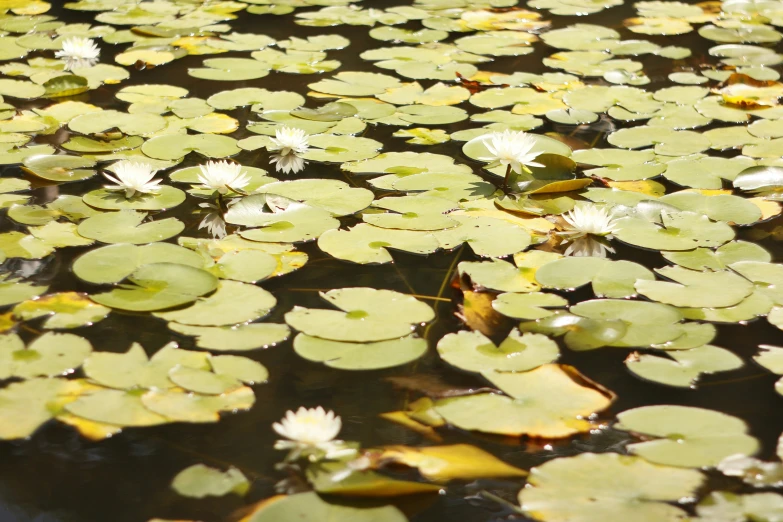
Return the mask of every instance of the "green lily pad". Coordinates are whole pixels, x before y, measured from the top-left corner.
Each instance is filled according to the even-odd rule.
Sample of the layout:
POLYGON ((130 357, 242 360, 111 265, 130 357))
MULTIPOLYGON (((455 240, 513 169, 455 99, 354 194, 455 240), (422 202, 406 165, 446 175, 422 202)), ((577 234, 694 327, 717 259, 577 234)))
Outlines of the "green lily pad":
POLYGON ((0 275, 0 306, 5 306, 34 298, 46 292, 49 287, 45 285, 36 285, 32 283, 22 281, 13 277, 9 277, 9 274, 0 275))
POLYGON ((154 193, 147 194, 137 193, 132 198, 126 198, 123 192, 114 190, 100 189, 89 192, 83 196, 84 202, 93 207, 104 210, 141 210, 146 211, 163 210, 175 207, 185 201, 186 196, 184 192, 176 188, 165 185, 159 185, 160 190, 154 193))
POLYGON ((598 320, 563 312, 559 312, 535 321, 521 323, 519 327, 521 331, 526 331, 555 336, 565 335, 564 339, 567 346, 571 349, 577 351, 591 350, 610 345, 623 339, 628 329, 626 322, 619 320, 598 320))
POLYGON ((267 203, 267 196, 261 194, 244 198, 232 206, 224 217, 227 222, 254 228, 240 232, 241 236, 252 241, 269 242, 297 242, 314 240, 330 229, 337 229, 340 223, 328 211, 296 202, 290 203, 284 210, 272 205, 273 212, 265 212, 264 207, 267 203))
POLYGON ((148 243, 165 240, 178 234, 184 229, 184 223, 175 218, 170 218, 142 223, 146 217, 147 213, 131 210, 122 210, 100 214, 90 217, 80 223, 77 230, 80 235, 106 243, 128 243, 135 244, 148 243))
POLYGON ((166 262, 186 265, 198 268, 204 267, 204 257, 188 249, 168 243, 154 243, 148 245, 138 246, 127 244, 120 244, 110 245, 95 249, 88 252, 76 259, 72 267, 73 272, 81 279, 88 282, 97 284, 116 283, 127 277, 137 268, 145 264, 166 262))
POLYGON ((294 340, 294 349, 296 353, 305 359, 316 362, 321 362, 331 368, 346 370, 372 370, 389 368, 406 364, 423 356, 427 350, 427 341, 412 335, 407 335, 398 339, 374 342, 343 342, 319 338, 304 334, 298 334, 294 340))
POLYGON ((555 342, 544 335, 530 333, 520 334, 515 328, 502 343, 498 346, 478 331, 464 331, 444 336, 438 343, 437 349, 440 357, 450 364, 464 370, 478 372, 491 371, 526 371, 554 361, 559 357, 559 351, 555 342))
POLYGON ((357 161, 371 158, 378 155, 379 151, 383 146, 380 142, 371 139, 347 135, 329 134, 319 134, 309 137, 310 149, 301 156, 305 159, 313 161, 342 163, 350 161, 357 161))
POLYGON ((473 252, 479 256, 492 257, 502 257, 522 251, 530 245, 531 237, 527 230, 507 221, 490 217, 478 217, 454 215, 453 219, 459 222, 460 226, 453 228, 434 232, 433 235, 444 249, 453 249, 466 242, 473 252))
POLYGON ((696 511, 699 516, 693 522, 706 522, 710 520, 734 520, 741 521, 748 520, 773 521, 783 513, 783 496, 776 493, 760 493, 739 495, 729 492, 717 491, 711 493, 696 506, 696 511))
POLYGON ((54 251, 54 247, 46 243, 31 235, 26 235, 20 232, 8 232, 0 234, 0 252, 7 258, 40 259, 50 254, 54 251))
POLYGON ((178 366, 173 368, 168 372, 168 376, 172 383, 188 391, 205 395, 222 395, 238 389, 242 387, 242 383, 238 380, 228 375, 219 375, 207 370, 178 366))
POLYGON ((734 231, 726 224, 722 222, 712 222, 704 215, 691 212, 671 212, 662 211, 661 216, 661 225, 646 219, 629 217, 618 220, 615 237, 626 243, 643 248, 658 250, 672 250, 676 251, 689 250, 699 247, 718 247, 734 238, 734 231))
POLYGON ((717 466, 724 458, 734 454, 753 455, 759 448, 759 443, 755 438, 747 434, 747 426, 742 420, 716 411, 692 407, 668 405, 638 407, 618 414, 619 423, 613 428, 658 438, 644 442, 635 443, 628 446, 629 451, 655 464, 696 468, 717 466))
POLYGON ((307 492, 278 498, 270 502, 263 503, 247 517, 247 522, 279 522, 286 521, 315 522, 327 520, 342 520, 354 522, 404 522, 408 519, 402 512, 392 505, 387 505, 371 507, 354 507, 340 503, 333 503, 329 502, 314 492, 307 492))
POLYGON ((42 425, 52 418, 56 413, 54 409, 59 398, 68 393, 69 381, 61 379, 37 378, 20 382, 14 382, 0 390, 0 439, 6 440, 21 439, 29 437, 42 425))
POLYGON ((41 317, 47 317, 43 327, 50 329, 65 329, 91 325, 104 319, 109 314, 110 309, 92 302, 85 294, 74 292, 64 292, 55 294, 51 294, 20 303, 13 308, 14 315, 24 320, 29 320, 41 317))
POLYGON ((74 401, 65 405, 65 409, 70 413, 79 417, 96 422, 126 427, 146 427, 169 423, 169 419, 151 411, 144 406, 138 393, 119 390, 104 389, 80 397, 74 401))
POLYGON ((636 301, 617 299, 597 299, 579 302, 571 307, 570 313, 596 321, 611 323, 615 321, 623 321, 626 326, 622 336, 618 339, 610 341, 607 345, 617 347, 642 347, 650 345, 660 345, 677 339, 683 334, 682 325, 678 323, 684 317, 676 308, 658 303, 643 301, 636 301))
POLYGON ((194 301, 200 296, 210 292, 216 288, 218 283, 216 278, 207 272, 190 266, 171 263, 153 263, 143 265, 135 270, 128 278, 129 283, 108 292, 92 295, 92 300, 106 306, 123 310, 138 311, 153 311, 174 307, 194 301))
POLYGON ((462 429, 514 436, 525 434, 534 437, 561 438, 590 430, 589 416, 608 407, 612 401, 608 392, 578 382, 579 374, 573 370, 554 364, 547 364, 527 372, 516 373, 484 372, 483 376, 510 396, 485 393, 438 400, 434 406, 436 412, 448 422, 462 429))
POLYGON ((90 168, 95 166, 96 162, 87 158, 77 156, 55 155, 48 155, 42 154, 28 157, 24 159, 24 169, 31 174, 50 181, 60 182, 79 181, 89 178, 95 175, 96 171, 90 168))
POLYGON ((220 395, 201 395, 178 390, 152 390, 142 395, 141 402, 148 411, 156 413, 172 421, 192 423, 212 423, 220 421, 220 412, 229 412, 246 411, 253 406, 255 399, 254 391, 246 386, 220 395))
POLYGON ((197 135, 165 135, 152 138, 144 143, 141 148, 142 152, 151 158, 163 160, 176 160, 182 158, 192 152, 196 152, 202 156, 209 158, 224 158, 238 154, 241 150, 236 144, 236 140, 230 137, 216 134, 199 134, 197 135))
POLYGON ((366 189, 350 187, 347 183, 341 181, 328 179, 300 179, 266 184, 257 191, 260 192, 282 196, 289 199, 303 203, 309 206, 325 210, 336 216, 342 216, 356 213, 366 208, 372 203, 374 196, 372 192, 366 189))
POLYGON ((705 345, 700 347, 684 350, 674 350, 667 352, 668 358, 648 354, 644 354, 626 359, 626 365, 630 371, 641 378, 666 385, 687 388, 696 388, 701 375, 733 370, 743 366, 743 360, 728 350, 710 345, 705 345))
POLYGON ((266 382, 269 376, 268 370, 261 364, 249 358, 233 355, 221 355, 217 356, 210 356, 209 361, 215 374, 230 376, 239 380, 247 384, 256 384, 266 382))
POLYGON ((541 287, 535 282, 533 272, 527 266, 517 267, 507 261, 496 259, 490 261, 476 262, 463 262, 458 264, 459 273, 468 275, 473 285, 503 292, 535 292, 541 287))
POLYGON ((270 67, 266 64, 260 61, 248 58, 210 58, 203 61, 204 68, 188 68, 188 75, 204 80, 231 81, 244 81, 262 78, 268 75, 270 71, 270 67))
POLYGON ((201 348, 217 351, 246 351, 271 347, 286 340, 290 334, 290 330, 286 325, 269 323, 254 323, 229 327, 212 327, 190 326, 177 323, 169 323, 169 329, 181 334, 196 337, 196 345, 201 348))
POLYGON ((552 522, 596 522, 610 520, 621 520, 629 522, 674 522, 685 519, 688 515, 681 508, 667 503, 693 497, 705 480, 702 474, 694 470, 674 468, 652 464, 638 457, 606 453, 601 454, 585 453, 572 457, 556 458, 532 469, 528 481, 529 487, 523 488, 518 496, 524 512, 541 520, 552 522))
POLYGON ((649 270, 638 264, 628 261, 612 261, 607 259, 594 257, 565 257, 546 264, 537 270, 534 278, 544 287, 565 290, 572 290, 591 282, 593 291, 597 297, 608 297, 615 298, 632 297, 636 294, 635 283, 640 280, 654 280, 654 274, 649 270))
POLYGON ((494 310, 508 317, 527 320, 534 320, 549 316, 556 313, 548 308, 558 308, 567 306, 569 301, 555 294, 540 292, 533 292, 531 293, 505 293, 498 295, 496 299, 491 303, 494 310))
POLYGON ((181 310, 153 314, 167 321, 196 326, 222 326, 239 324, 255 320, 267 315, 276 304, 276 300, 272 294, 261 288, 254 285, 233 281, 220 281, 214 294, 200 300, 189 307, 181 310))
POLYGON ((672 305, 686 307, 726 307, 735 305, 751 294, 754 288, 752 283, 730 271, 706 272, 699 272, 675 266, 662 268, 656 270, 660 275, 675 282, 670 282, 643 280, 637 281, 635 287, 639 293, 653 300, 672 305), (720 292, 714 291, 720 288, 720 292))
POLYGON ((105 110, 98 112, 90 112, 71 119, 68 124, 70 129, 81 134, 90 135, 101 133, 116 128, 124 134, 134 136, 149 134, 162 130, 166 127, 166 121, 162 116, 146 113, 130 114, 112 110, 105 110))
POLYGON ((237 468, 230 468, 225 472, 200 464, 196 464, 181 471, 174 477, 171 486, 177 493, 183 496, 193 498, 202 498, 210 496, 220 497, 230 493, 235 493, 241 496, 247 492, 250 486, 248 479, 237 468))
POLYGON ((420 254, 432 253, 439 249, 439 242, 432 234, 422 231, 415 231, 386 229, 366 224, 359 224, 348 230, 327 230, 318 239, 318 247, 325 252, 336 258, 362 264, 391 262, 393 259, 387 248, 420 254))
POLYGON ((36 339, 26 347, 20 338, 15 334, 7 334, 0 337, 0 374, 5 378, 13 376, 24 378, 31 378, 40 376, 51 377, 68 374, 80 366, 92 351, 92 346, 85 338, 72 334, 64 334, 48 332, 36 339))
POLYGON ((148 358, 144 348, 137 343, 133 343, 128 351, 124 353, 102 352, 93 352, 85 362, 83 368, 86 375, 93 381, 110 388, 120 389, 151 388, 168 389, 176 386, 169 379, 169 372, 176 367, 184 367, 202 370, 209 370, 208 353, 177 349, 176 343, 169 343, 157 351, 152 357, 148 358))
POLYGON ((714 250, 705 248, 698 248, 690 251, 668 252, 662 252, 663 257, 669 261, 685 268, 701 271, 706 270, 720 271, 728 269, 731 264, 742 261, 756 261, 766 263, 771 261, 771 254, 758 244, 742 241, 732 241, 714 250))
POLYGON ((405 336, 411 333, 414 323, 425 323, 434 319, 434 313, 430 307, 410 296, 392 291, 358 287, 342 289, 321 293, 321 297, 342 311, 337 311, 296 307, 285 316, 287 324, 292 327, 308 335, 336 341, 357 342, 381 341, 405 336))

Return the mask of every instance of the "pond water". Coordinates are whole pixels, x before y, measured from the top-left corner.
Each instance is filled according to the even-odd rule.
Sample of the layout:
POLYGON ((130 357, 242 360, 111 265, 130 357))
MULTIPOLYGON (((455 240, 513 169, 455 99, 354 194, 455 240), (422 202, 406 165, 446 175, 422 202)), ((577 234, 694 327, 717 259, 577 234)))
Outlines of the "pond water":
POLYGON ((780 438, 783 310, 780 216, 783 196, 783 85, 778 80, 783 3, 773 1, 677 2, 458 0, 367 0, 350 6, 341 0, 220 1, 0 0, 0 54, 1 220, 0 343, 0 520, 62 522, 367 520, 397 522, 531 520, 781 520, 783 509, 780 438), (361 453, 284 465, 272 424, 302 406, 332 409, 343 420, 339 437, 361 453), (498 131, 532 134, 533 156, 502 191, 506 167, 483 160, 498 131), (122 160, 152 165, 163 188, 148 194, 101 190, 122 160), (303 171, 286 175, 269 162, 284 127, 303 129, 310 142, 303 171), (242 166, 250 180, 218 193, 198 179, 199 165, 226 158, 242 166), (69 72, 55 54, 70 39, 90 37, 100 49, 100 64, 76 64, 69 72), (178 473, 197 464, 245 475, 238 485, 200 476, 180 492, 171 486, 178 473), (228 224, 227 238, 201 225, 217 206, 228 224), (417 461, 417 449, 446 447, 417 461))

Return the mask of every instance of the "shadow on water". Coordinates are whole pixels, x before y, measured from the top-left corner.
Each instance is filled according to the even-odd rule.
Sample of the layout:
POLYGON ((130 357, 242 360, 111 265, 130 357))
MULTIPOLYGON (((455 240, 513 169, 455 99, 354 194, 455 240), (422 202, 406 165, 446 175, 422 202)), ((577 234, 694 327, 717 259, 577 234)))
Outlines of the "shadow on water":
MULTIPOLYGON (((269 383, 255 387, 257 400, 250 412, 225 416, 217 425, 172 425, 128 430, 104 442, 90 442, 61 424, 49 423, 30 440, 0 444, 0 522, 139 522, 155 517, 218 522, 247 504, 233 494, 212 501, 180 498, 168 487, 175 473, 194 463, 239 467, 253 482, 247 501, 256 501, 274 494, 273 484, 282 477, 273 471, 281 455, 272 449, 275 438, 270 426, 290 408, 319 405, 336 410, 344 420, 343 439, 359 440, 366 446, 385 444, 426 444, 417 434, 378 418, 379 413, 401 409, 412 395, 392 387, 385 377, 418 374, 433 375, 455 385, 481 386, 476 378, 447 367, 434 352, 434 344, 439 338, 460 328, 452 306, 451 272, 457 261, 477 259, 466 247, 425 257, 396 253, 394 265, 359 266, 329 258, 311 243, 300 248, 311 257, 307 267, 293 274, 262 283, 279 301, 268 322, 282 322, 283 313, 295 305, 321 307, 317 291, 350 286, 369 286, 416 294, 437 309, 438 319, 427 331, 431 351, 415 363, 385 371, 351 372, 333 370, 295 356, 290 342, 248 354, 271 370, 269 383)), ((782 399, 773 392, 774 376, 750 362, 740 370, 705 379, 698 390, 679 390, 641 381, 626 371, 623 362, 628 350, 607 349, 586 353, 571 352, 562 346, 562 362, 573 365, 620 396, 606 418, 622 410, 649 404, 680 404, 714 409, 745 419, 763 443, 762 458, 773 458, 777 436, 783 431, 782 399)), ((521 482, 481 481, 449 489, 447 495, 411 500, 403 507, 415 522, 488 522, 506 519, 511 512, 497 503, 480 499, 476 493, 485 488, 513 503, 521 482)), ((628 435, 609 430, 552 444, 551 450, 516 439, 480 436, 455 430, 444 431, 445 443, 469 442, 486 449, 511 464, 527 468, 557 456, 593 451, 620 450, 628 435)), ((315 75, 272 74, 259 80, 227 83, 204 81, 187 76, 186 69, 201 64, 202 57, 190 56, 155 69, 136 71, 121 86, 150 83, 176 84, 188 88, 191 95, 205 98, 224 89, 253 86, 306 93, 315 75)), ((386 44, 369 38, 366 27, 311 28, 294 25, 291 17, 241 15, 231 24, 235 31, 263 33, 276 39, 338 33, 352 40, 348 48, 328 54, 343 63, 339 71, 377 70, 358 56, 361 50, 386 44)), ((163 321, 149 318, 140 323, 133 314, 115 313, 92 327, 73 330, 91 341, 97 350, 123 352, 135 341, 153 352, 171 339, 190 349, 194 340, 171 333, 163 321)), ((95 287, 74 278, 69 265, 87 248, 69 248, 40 261, 9 261, 5 266, 51 284, 50 291, 95 291, 95 287)), ((781 333, 763 320, 748 324, 723 326, 715 343, 749 359, 759 344, 781 344, 781 333)), ((370 127, 363 135, 384 142, 384 151, 416 150, 449 155, 472 165, 461 153, 458 142, 422 148, 391 137, 392 127, 370 127)), ((622 19, 634 14, 630 6, 613 8, 588 18, 552 17, 556 28, 583 21, 617 28, 627 40, 636 36, 619 26, 622 19)), ((539 42, 533 55, 497 59, 491 69, 504 72, 545 72, 541 59, 553 51, 539 42)), ((694 65, 707 60, 708 41, 693 33, 676 37, 647 37, 658 44, 691 47, 694 65)), ((61 194, 82 194, 103 184, 95 178, 91 181, 36 189, 34 203, 46 203, 61 194)), ((177 217, 187 223, 183 235, 200 236, 194 201, 190 200, 161 217, 177 217)), ((303 176, 339 179, 357 186, 367 186, 359 177, 349 178, 335 165, 311 165, 303 176)), ((671 62, 655 57, 645 58, 645 70, 652 80, 649 89, 662 87, 671 62)), ((106 108, 125 107, 113 97, 119 87, 107 86, 79 97, 106 108)), ((616 256, 654 267, 662 258, 641 250, 620 246, 616 256)), ((56 5, 51 13, 68 22, 90 22, 93 14, 67 11, 56 5)), ((266 153, 244 152, 235 159, 246 165, 268 168, 266 153)), ((228 113, 244 122, 255 117, 246 107, 228 113)), ((368 0, 364 3, 381 9, 406 2, 368 0)), ((602 144, 603 134, 588 134, 580 138, 602 144)), ((104 60, 116 54, 120 47, 104 46, 104 60)), ((577 301, 593 297, 585 290, 568 296, 577 301)), ((3 230, 23 229, 3 218, 3 230)), ((3 175, 21 175, 18 167, 5 168, 3 175)), ((470 127, 463 122, 445 128, 452 131, 470 127)), ((243 127, 232 136, 240 138, 250 134, 243 127)), ((562 130, 550 124, 536 132, 562 130)), ((195 165, 197 158, 188 158, 182 166, 195 165)), ((778 244, 763 245, 778 254, 778 244)), ((31 338, 36 332, 23 330, 22 335, 31 338)), ((228 53, 221 56, 244 56, 248 53, 228 53)))

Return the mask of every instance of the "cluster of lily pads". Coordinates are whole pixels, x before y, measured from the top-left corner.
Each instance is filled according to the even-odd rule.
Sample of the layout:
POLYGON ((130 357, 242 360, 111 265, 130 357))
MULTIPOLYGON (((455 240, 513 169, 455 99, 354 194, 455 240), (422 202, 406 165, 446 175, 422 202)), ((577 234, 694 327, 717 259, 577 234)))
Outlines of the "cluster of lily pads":
MULTIPOLYGON (((448 482, 503 477, 519 481, 518 513, 542 521, 777 520, 783 511, 783 496, 774 492, 748 493, 750 487, 782 487, 783 464, 755 459, 761 445, 742 419, 709 409, 663 403, 612 412, 616 394, 560 360, 561 351, 626 350, 627 372, 655 385, 694 391, 705 376, 739 369, 749 362, 721 344, 716 325, 765 321, 783 331, 783 266, 761 242, 783 237, 776 221, 783 210, 783 88, 778 70, 783 4, 776 1, 729 0, 690 5, 674 1, 638 1, 622 30, 589 23, 589 17, 554 29, 546 16, 610 14, 622 0, 512 0, 420 0, 382 9, 345 0, 138 1, 80 0, 55 6, 42 0, 0 0, 0 206, 8 217, 0 238, 0 379, 0 440, 25 439, 53 419, 98 442, 124 430, 176 422, 216 423, 224 413, 250 410, 269 375, 253 351, 276 346, 333 372, 394 369, 429 356, 473 386, 428 387, 407 383, 415 398, 382 417, 422 437, 422 445, 361 448, 357 442, 333 440, 341 429, 339 417, 321 410, 300 410, 325 428, 309 434, 292 411, 276 429, 299 485, 252 508, 244 521, 339 520, 402 522, 408 517, 391 503, 369 506, 333 501, 336 497, 394 497, 440 491, 448 482), (270 279, 306 273, 313 255, 356 265, 391 265, 402 256, 418 255, 421 267, 440 255, 453 260, 437 296, 412 295, 360 283, 336 289, 322 276, 324 308, 279 309, 285 324, 266 321, 280 298, 263 287, 270 279), (528 473, 471 444, 440 445, 453 432, 553 441, 614 430, 630 441, 617 451, 547 459, 528 473), (134 342, 124 353, 91 343, 91 327, 111 316, 148 325, 166 324, 173 341, 156 350, 134 342), (281 38, 237 31, 232 23, 249 16, 258 28, 284 21, 325 33, 281 38), (694 63, 691 49, 640 39, 634 35, 673 36, 690 33, 710 44, 708 63, 694 63), (451 283, 462 329, 432 337, 451 283), (71 289, 47 281, 37 272, 51 259, 73 259, 56 270, 74 277, 71 289), (155 68, 188 71, 180 85, 144 83, 144 74, 155 68), (747 490, 704 493, 712 467, 747 490), (418 478, 404 481, 382 472, 389 465, 416 468, 418 478), (274 89, 271 85, 298 77, 307 74, 307 91, 274 89), (343 31, 366 31, 373 46, 358 50, 343 31), (346 48, 366 65, 359 70, 340 69, 346 48), (647 264, 621 258, 634 249, 648 251, 647 264), (649 60, 665 71, 665 81, 644 67, 649 60), (57 19, 65 9, 81 23, 57 19)), ((249 479, 236 467, 223 471, 197 464, 176 476, 173 489, 195 498, 249 492, 249 479)), ((764 344, 754 361, 774 374, 783 376, 783 348, 764 344)))

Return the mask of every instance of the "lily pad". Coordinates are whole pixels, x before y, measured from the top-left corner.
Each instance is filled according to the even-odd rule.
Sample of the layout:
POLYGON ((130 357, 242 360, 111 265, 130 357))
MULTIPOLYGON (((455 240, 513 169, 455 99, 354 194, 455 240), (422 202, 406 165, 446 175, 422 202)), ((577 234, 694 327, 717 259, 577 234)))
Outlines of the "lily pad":
POLYGON ((633 296, 637 293, 634 285, 639 280, 654 280, 654 274, 643 266, 629 261, 614 261, 602 258, 592 257, 565 257, 546 264, 537 270, 535 279, 544 287, 565 290, 572 290, 591 282, 595 296, 602 297, 620 298, 633 296))
POLYGON ((240 324, 258 319, 268 314, 271 309, 276 305, 276 300, 272 294, 261 288, 254 285, 233 281, 220 281, 215 292, 211 295, 198 301, 189 307, 181 310, 157 313, 153 315, 165 320, 195 326, 220 326, 240 324))
POLYGON ((116 283, 127 277, 137 268, 145 264, 166 262, 186 265, 197 268, 202 268, 205 262, 204 258, 197 253, 185 248, 167 243, 154 243, 148 245, 138 246, 127 244, 110 245, 95 249, 88 252, 76 259, 72 267, 73 272, 81 279, 88 282, 97 284, 116 283))
POLYGON ((534 518, 551 522, 596 522, 608 520, 672 522, 683 520, 687 515, 681 508, 665 503, 692 497, 705 480, 702 474, 695 470, 681 469, 652 464, 638 457, 606 453, 601 454, 585 453, 578 456, 554 459, 532 469, 528 481, 529 486, 521 490, 519 498, 523 511, 534 518))
POLYGON ((464 370, 477 372, 492 371, 526 371, 554 361, 559 357, 559 351, 555 342, 543 335, 530 333, 520 334, 515 328, 509 335, 498 347, 480 332, 475 331, 471 332, 463 331, 453 334, 447 334, 438 343, 438 351, 441 358, 452 365, 464 370))
POLYGON ((759 448, 759 443, 755 438, 747 434, 747 426, 742 420, 716 411, 692 407, 668 405, 638 407, 618 414, 619 423, 615 425, 615 429, 629 431, 657 439, 628 445, 628 450, 655 464, 697 468, 717 466, 725 457, 737 454, 748 456, 754 454, 759 448))
POLYGON ((548 363, 528 372, 515 373, 483 372, 485 378, 511 396, 484 393, 454 398, 442 399, 435 402, 435 411, 448 422, 462 429, 515 436, 526 435, 535 437, 562 438, 577 433, 589 431, 591 426, 587 417, 608 407, 612 401, 611 393, 587 384, 573 368, 548 363))
POLYGON ((13 308, 14 315, 24 320, 29 320, 41 317, 47 317, 43 324, 45 328, 54 329, 65 329, 91 325, 104 319, 109 314, 110 309, 92 302, 85 294, 74 292, 64 292, 55 294, 51 294, 20 303, 13 308))
POLYGON ((231 468, 224 472, 201 464, 196 464, 185 469, 176 475, 173 480, 171 486, 180 495, 193 498, 203 498, 209 496, 220 497, 232 492, 242 496, 247 492, 250 486, 248 479, 237 468, 231 468))
POLYGON ((294 349, 298 355, 310 361, 321 362, 331 368, 346 370, 373 370, 393 367, 406 364, 423 356, 427 350, 427 344, 426 340, 410 335, 397 339, 375 342, 345 342, 323 339, 304 334, 298 334, 294 340, 294 349))
POLYGON ((146 217, 146 213, 129 210, 121 210, 117 212, 109 212, 90 217, 80 223, 77 230, 80 235, 106 243, 128 243, 135 244, 148 243, 165 240, 178 234, 184 229, 184 223, 175 218, 170 218, 142 223, 146 217))
POLYGON ((743 360, 728 350, 710 345, 705 345, 700 347, 686 350, 673 350, 666 352, 669 358, 646 354, 629 357, 626 361, 626 365, 631 372, 644 379, 671 386, 696 388, 701 375, 733 370, 743 366, 743 360))
POLYGON ((175 207, 185 201, 186 196, 184 192, 171 186, 161 185, 158 192, 148 194, 136 193, 132 198, 126 198, 123 192, 114 190, 100 189, 89 192, 83 196, 84 202, 93 207, 104 210, 133 210, 150 211, 163 210, 175 207))
POLYGON ((7 334, 0 337, 0 374, 5 378, 13 376, 24 378, 31 378, 41 376, 50 377, 68 374, 80 366, 92 351, 92 346, 85 338, 72 334, 62 334, 49 332, 34 340, 29 346, 25 347, 21 339, 15 334, 7 334))
POLYGON ((149 311, 160 310, 177 306, 194 301, 200 296, 210 292, 216 288, 218 283, 216 278, 207 272, 190 266, 171 263, 153 263, 143 265, 135 270, 128 278, 129 284, 104 293, 96 294, 91 296, 92 300, 100 304, 113 308, 132 311, 149 311))

